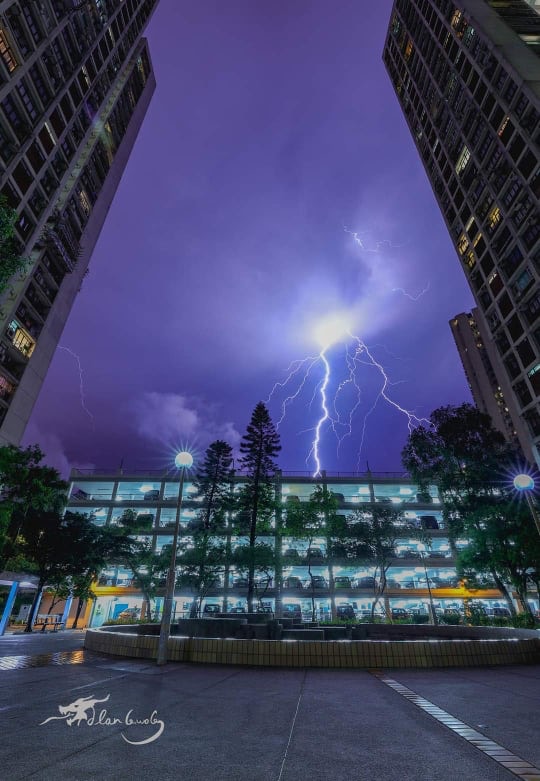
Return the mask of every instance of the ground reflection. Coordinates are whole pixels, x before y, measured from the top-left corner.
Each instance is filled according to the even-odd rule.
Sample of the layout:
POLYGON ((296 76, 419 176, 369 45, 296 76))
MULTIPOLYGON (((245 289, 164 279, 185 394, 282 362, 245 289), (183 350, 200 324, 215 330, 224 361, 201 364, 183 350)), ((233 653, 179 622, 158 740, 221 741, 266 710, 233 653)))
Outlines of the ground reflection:
POLYGON ((75 650, 77 651, 62 652, 34 655, 21 655, 5 656, 0 658, 0 670, 9 670, 48 666, 49 665, 80 664, 85 661, 85 654, 84 650, 75 650))

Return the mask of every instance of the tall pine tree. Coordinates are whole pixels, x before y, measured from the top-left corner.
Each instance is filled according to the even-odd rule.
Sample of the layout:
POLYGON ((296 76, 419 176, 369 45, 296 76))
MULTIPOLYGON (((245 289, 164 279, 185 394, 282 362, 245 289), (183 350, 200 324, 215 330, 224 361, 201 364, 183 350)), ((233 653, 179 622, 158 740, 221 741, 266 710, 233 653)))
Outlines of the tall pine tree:
POLYGON ((204 461, 198 471, 195 482, 197 497, 203 504, 198 514, 199 524, 193 535, 193 547, 185 552, 181 560, 184 575, 189 581, 194 589, 196 595, 191 607, 190 617, 196 617, 200 610, 201 602, 209 588, 213 586, 218 576, 224 571, 224 547, 211 536, 224 526, 226 513, 231 503, 231 484, 233 459, 231 446, 223 440, 216 440, 207 447, 204 461))
POLYGON ((273 479, 278 468, 275 459, 281 448, 279 435, 263 402, 259 402, 254 409, 251 419, 240 445, 241 458, 240 465, 245 472, 245 484, 240 497, 240 506, 249 520, 249 548, 252 554, 248 564, 248 591, 247 595, 248 611, 253 610, 254 592, 255 588, 254 577, 256 565, 255 550, 257 536, 263 526, 270 520, 274 507, 274 496, 273 479))

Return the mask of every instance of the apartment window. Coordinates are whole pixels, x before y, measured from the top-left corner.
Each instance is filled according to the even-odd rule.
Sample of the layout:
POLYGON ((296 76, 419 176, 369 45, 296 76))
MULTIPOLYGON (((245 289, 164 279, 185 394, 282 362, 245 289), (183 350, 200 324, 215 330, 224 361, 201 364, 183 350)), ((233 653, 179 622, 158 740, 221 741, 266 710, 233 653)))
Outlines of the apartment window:
POLYGON ((6 335, 7 337, 17 349, 27 357, 30 357, 35 347, 35 341, 25 329, 21 326, 17 320, 13 319, 10 323, 6 331, 6 335))
POLYGON ((22 193, 25 194, 33 182, 34 178, 28 166, 22 161, 16 166, 13 172, 13 178, 22 193))
POLYGON ((527 302, 525 306, 524 314, 529 324, 533 324, 540 315, 540 292, 536 292, 527 302))
POLYGON ((502 281, 498 273, 494 271, 490 275, 488 279, 488 283, 491 291, 494 297, 498 295, 504 286, 502 281))
POLYGON ((540 416, 535 407, 525 413, 524 416, 525 419, 533 436, 537 436, 540 435, 540 416))
POLYGON ((528 179, 535 169, 538 161, 535 155, 531 150, 527 150, 520 161, 518 165, 518 169, 525 179, 528 179))
POLYGON ((51 94, 48 86, 46 83, 38 66, 35 65, 30 68, 29 72, 32 83, 40 99, 43 106, 47 107, 51 101, 51 94))
POLYGON ((513 341, 517 341, 524 333, 524 329, 519 318, 516 313, 509 321, 507 324, 507 328, 513 341))
POLYGON ((26 123, 24 123, 21 114, 10 94, 0 103, 6 117, 20 141, 25 139, 30 129, 26 123))
POLYGON ((514 177, 510 185, 502 197, 502 201, 506 207, 510 207, 513 202, 522 189, 522 184, 518 179, 514 177))
POLYGON ((505 368, 512 381, 517 378, 521 372, 521 368, 515 355, 512 352, 504 361, 505 368))
POLYGON ((66 124, 59 110, 55 109, 50 116, 49 120, 54 131, 57 137, 61 136, 66 126, 66 124))
POLYGON ((26 155, 35 173, 39 172, 43 166, 45 162, 45 157, 42 151, 37 142, 33 142, 27 151, 26 155))
POLYGON ((525 380, 521 380, 513 386, 513 389, 520 402, 521 406, 527 406, 532 400, 532 396, 527 384, 525 380))
POLYGON ((462 149, 458 158, 455 168, 456 174, 460 174, 465 168, 470 159, 471 154, 466 144, 462 149))
POLYGON ((510 155, 515 162, 518 159, 525 146, 525 143, 523 139, 519 134, 517 136, 511 145, 509 149, 510 155))
POLYGON ((78 193, 79 204, 85 215, 89 216, 92 206, 89 196, 85 189, 81 187, 78 193))
POLYGON ((490 254, 486 253, 481 261, 481 267, 486 277, 490 274, 494 267, 494 263, 492 258, 490 254))
POLYGON ((504 292, 501 296, 498 302, 499 311, 504 320, 513 310, 513 304, 507 292, 504 292))
POLYGON ((540 395, 540 364, 536 364, 527 374, 529 378, 531 385, 536 396, 540 395))
POLYGON ((38 112, 33 99, 30 93, 25 79, 22 79, 16 86, 17 92, 24 107, 33 124, 37 118, 38 112))
POLYGON ((493 233, 496 227, 501 221, 501 212, 499 206, 495 205, 488 214, 487 219, 488 228, 490 229, 490 233, 493 233))
POLYGON ((531 364, 536 358, 535 353, 528 339, 526 337, 516 348, 523 366, 525 368, 531 364))
POLYGON ((27 239, 35 228, 35 223, 30 218, 26 211, 23 210, 20 214, 15 226, 18 233, 23 240, 27 239))
POLYGON ((495 342, 501 356, 505 354, 510 348, 510 343, 504 329, 500 329, 502 330, 496 335, 495 342))
POLYGON ((40 43, 43 39, 43 35, 34 17, 32 10, 29 5, 24 4, 22 10, 27 26, 34 41, 36 45, 40 43))
POLYGON ((44 148, 46 153, 49 154, 53 150, 56 143, 51 129, 46 122, 43 127, 39 132, 39 139, 44 148))
POLYGON ((501 262, 501 267, 506 276, 510 277, 519 266, 523 259, 523 254, 520 248, 516 244, 510 251, 501 262))
POLYGON ((521 238, 527 250, 531 250, 536 243, 540 235, 540 224, 535 223, 526 228, 521 238))
POLYGON ((460 255, 464 255, 469 245, 469 242, 467 237, 463 232, 458 239, 457 248, 460 255))
POLYGON ((5 32, 0 28, 0 54, 9 72, 12 73, 16 68, 18 64, 5 32))
POLYGON ((18 13, 16 13, 15 8, 18 12, 18 9, 14 3, 8 10, 8 18, 9 26, 20 52, 24 57, 31 52, 31 48, 27 36, 19 19, 18 13))

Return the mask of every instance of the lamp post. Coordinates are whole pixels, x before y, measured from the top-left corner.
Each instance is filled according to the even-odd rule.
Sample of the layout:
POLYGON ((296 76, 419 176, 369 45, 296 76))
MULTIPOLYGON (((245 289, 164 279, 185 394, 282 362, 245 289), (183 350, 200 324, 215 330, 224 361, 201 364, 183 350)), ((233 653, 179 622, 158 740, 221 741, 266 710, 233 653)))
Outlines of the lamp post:
POLYGON ((193 463, 193 458, 189 452, 185 451, 180 451, 175 458, 175 464, 180 470, 179 492, 176 510, 176 516, 170 563, 166 581, 165 593, 158 645, 157 660, 157 665, 164 665, 167 661, 167 657, 168 639, 170 635, 171 620, 176 578, 176 559, 180 524, 180 520, 185 472, 186 468, 190 468, 193 463))
POLYGON ((540 534, 540 520, 537 509, 532 499, 531 492, 534 491, 535 485, 534 479, 529 475, 521 473, 515 476, 513 480, 514 489, 524 493, 526 498, 529 509, 535 523, 539 536, 540 534))

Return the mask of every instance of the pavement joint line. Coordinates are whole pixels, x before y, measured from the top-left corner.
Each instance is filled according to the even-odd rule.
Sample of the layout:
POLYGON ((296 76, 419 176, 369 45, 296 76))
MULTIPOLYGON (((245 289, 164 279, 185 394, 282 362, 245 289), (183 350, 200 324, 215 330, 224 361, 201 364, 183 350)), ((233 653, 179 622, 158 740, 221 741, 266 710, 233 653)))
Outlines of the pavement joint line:
POLYGON ((472 746, 516 776, 524 781, 540 781, 540 769, 479 732, 408 688, 388 676, 385 672, 378 670, 370 670, 371 674, 420 709, 454 733, 465 740, 472 746))
POLYGON ((290 746, 295 725, 299 709, 301 700, 303 695, 305 686, 307 674, 307 670, 305 668, 295 711, 289 735, 288 741, 286 746, 277 781, 281 781, 282 776, 288 752, 290 746))

